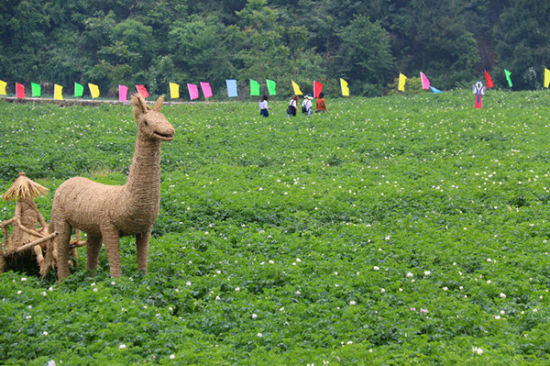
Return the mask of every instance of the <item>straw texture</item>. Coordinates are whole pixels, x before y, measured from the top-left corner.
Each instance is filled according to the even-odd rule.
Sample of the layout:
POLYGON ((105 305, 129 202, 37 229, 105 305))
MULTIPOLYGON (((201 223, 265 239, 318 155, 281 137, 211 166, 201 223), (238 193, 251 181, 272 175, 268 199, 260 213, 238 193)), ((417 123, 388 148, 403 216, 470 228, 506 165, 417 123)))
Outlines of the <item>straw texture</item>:
MULTIPOLYGON (((46 240, 39 241, 47 236, 47 224, 40 213, 36 204, 33 199, 43 194, 47 193, 48 189, 28 178, 22 171, 18 177, 2 197, 5 200, 17 200, 15 215, 11 223, 13 226, 13 232, 6 240, 4 254, 11 255, 23 251, 20 249, 30 243, 38 241, 38 245, 28 247, 28 249, 33 249, 38 264, 41 268, 44 262, 43 251, 47 245, 46 240)), ((4 234, 5 238, 7 233, 7 227, 4 227, 4 234)))
POLYGON ((71 178, 60 185, 55 193, 52 209, 52 231, 60 232, 57 238, 58 259, 57 263, 59 280, 61 281, 69 275, 68 267, 70 234, 72 226, 87 233, 87 269, 94 271, 97 267, 99 254, 102 242, 106 245, 111 277, 121 277, 120 254, 120 236, 136 235, 138 269, 146 272, 149 239, 153 223, 159 213, 160 197, 160 177, 161 141, 172 141, 175 130, 160 111, 165 96, 160 97, 152 109, 139 94, 133 94, 132 99, 133 111, 138 130, 134 154, 126 184, 122 186, 105 185, 80 177, 71 178))

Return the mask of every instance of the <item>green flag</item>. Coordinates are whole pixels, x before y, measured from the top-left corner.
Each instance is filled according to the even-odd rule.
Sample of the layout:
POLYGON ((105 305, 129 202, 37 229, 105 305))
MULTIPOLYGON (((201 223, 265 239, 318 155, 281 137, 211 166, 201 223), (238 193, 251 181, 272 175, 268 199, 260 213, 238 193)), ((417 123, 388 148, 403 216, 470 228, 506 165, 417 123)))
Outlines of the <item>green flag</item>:
POLYGON ((253 96, 259 96, 260 94, 260 85, 257 81, 250 79, 250 95, 253 96))
POLYGON ((272 80, 266 80, 268 91, 270 96, 276 95, 276 82, 272 80))
POLYGON ((40 97, 41 95, 41 88, 40 84, 32 83, 31 82, 32 92, 32 97, 40 97))
POLYGON ((80 84, 76 82, 74 84, 74 96, 77 97, 82 97, 83 95, 84 89, 83 85, 80 84))
POLYGON ((505 69, 504 72, 505 72, 505 76, 508 82, 510 88, 512 88, 513 84, 512 85, 512 81, 510 77, 511 76, 511 72, 505 69))

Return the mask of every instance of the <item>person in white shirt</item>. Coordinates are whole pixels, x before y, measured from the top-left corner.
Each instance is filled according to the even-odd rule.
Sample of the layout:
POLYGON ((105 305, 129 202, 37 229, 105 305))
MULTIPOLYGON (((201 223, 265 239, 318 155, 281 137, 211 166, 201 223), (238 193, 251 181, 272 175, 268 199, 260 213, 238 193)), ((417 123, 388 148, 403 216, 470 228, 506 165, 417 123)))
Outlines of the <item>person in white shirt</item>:
POLYGON ((259 103, 260 113, 261 116, 268 117, 269 115, 268 108, 269 110, 267 99, 268 99, 267 95, 263 95, 259 103))
POLYGON ((291 116, 296 116, 297 109, 298 97, 297 95, 294 95, 290 101, 288 106, 287 109, 287 117, 291 116))
POLYGON ((312 98, 310 94, 306 95, 302 104, 302 112, 308 114, 306 115, 311 115, 312 113, 312 98))

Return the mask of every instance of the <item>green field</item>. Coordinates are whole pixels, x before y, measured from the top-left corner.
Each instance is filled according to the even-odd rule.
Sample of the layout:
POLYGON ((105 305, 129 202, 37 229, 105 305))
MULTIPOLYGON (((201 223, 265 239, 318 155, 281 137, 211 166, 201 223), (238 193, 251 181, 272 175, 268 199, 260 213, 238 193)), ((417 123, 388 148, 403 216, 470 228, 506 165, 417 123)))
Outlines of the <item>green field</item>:
MULTIPOLYGON (((286 102, 273 102, 270 118, 259 117, 256 103, 219 103, 166 106, 162 109, 177 131, 175 141, 163 144, 161 210, 154 227, 149 256, 149 275, 138 274, 133 239, 125 237, 121 243, 123 277, 110 280, 106 253, 101 253, 99 275, 91 278, 85 270, 85 248, 80 249, 79 266, 63 284, 57 284, 53 271, 44 282, 30 274, 8 272, 0 276, 0 363, 9 365, 84 364, 271 364, 275 365, 406 364, 538 364, 550 362, 550 273, 548 208, 550 203, 550 98, 546 92, 489 92, 484 99, 484 109, 475 111, 472 92, 458 91, 441 94, 328 100, 329 114, 286 118, 286 102)), ((0 192, 4 192, 21 171, 51 190, 49 195, 36 201, 48 220, 53 193, 63 180, 79 174, 109 184, 123 184, 133 154, 135 130, 130 106, 68 107, 0 103, 0 192)), ((0 220, 12 218, 15 204, 1 201, 0 220)))

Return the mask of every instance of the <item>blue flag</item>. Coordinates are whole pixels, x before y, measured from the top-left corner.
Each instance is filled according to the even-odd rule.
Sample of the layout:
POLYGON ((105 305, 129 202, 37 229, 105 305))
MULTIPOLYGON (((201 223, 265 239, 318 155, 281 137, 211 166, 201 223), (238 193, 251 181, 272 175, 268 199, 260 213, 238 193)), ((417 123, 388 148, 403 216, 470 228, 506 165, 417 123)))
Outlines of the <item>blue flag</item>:
POLYGON ((228 95, 228 97, 236 97, 238 96, 237 87, 237 81, 233 79, 228 79, 230 80, 226 80, 227 89, 228 95))
POLYGON ((442 91, 431 86, 430 87, 431 91, 434 93, 443 93, 442 91))

